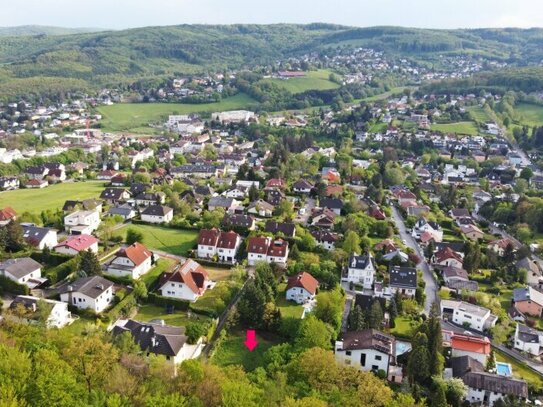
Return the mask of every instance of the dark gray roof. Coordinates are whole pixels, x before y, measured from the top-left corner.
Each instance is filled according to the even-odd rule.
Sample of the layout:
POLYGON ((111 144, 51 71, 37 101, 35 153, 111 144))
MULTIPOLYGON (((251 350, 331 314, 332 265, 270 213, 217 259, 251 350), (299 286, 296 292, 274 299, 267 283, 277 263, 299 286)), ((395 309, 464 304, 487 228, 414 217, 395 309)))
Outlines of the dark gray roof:
POLYGON ((113 215, 120 215, 124 217, 128 216, 132 213, 133 209, 129 206, 126 206, 122 205, 124 206, 112 207, 108 210, 108 214, 113 215))
POLYGON ((23 237, 27 243, 33 246, 38 246, 41 241, 47 236, 51 229, 47 228, 39 227, 32 225, 22 225, 23 231, 23 237))
POLYGON ((342 200, 337 198, 322 198, 320 201, 320 206, 324 208, 335 209, 342 209, 344 205, 342 200))
POLYGON ((349 259, 348 267, 350 268, 357 269, 365 269, 368 265, 368 264, 371 260, 370 256, 366 255, 351 255, 349 259))
POLYGON ((115 326, 113 330, 113 335, 117 336, 125 332, 130 332, 136 344, 139 345, 142 351, 167 356, 173 357, 177 355, 187 341, 188 338, 184 335, 185 331, 184 327, 176 327, 152 323, 144 323, 132 320, 128 320, 124 326, 115 326))
POLYGON ((343 350, 374 349, 391 356, 395 358, 395 337, 373 329, 364 329, 366 330, 345 332, 341 334, 338 340, 343 342, 343 350))
POLYGON ((539 343, 539 337, 541 333, 541 332, 522 324, 518 324, 518 336, 521 341, 531 343, 539 343))
POLYGON ((273 221, 269 220, 271 221, 267 221, 265 227, 265 231, 268 232, 273 233, 274 235, 278 233, 279 232, 283 233, 286 237, 294 237, 295 231, 295 225, 291 223, 277 222, 273 221))
POLYGON ((406 288, 417 289, 417 272, 415 268, 409 267, 405 267, 395 266, 390 268, 389 272, 390 276, 390 287, 406 288))
POLYGON ((224 226, 235 227, 243 227, 247 228, 251 227, 254 223, 254 219, 251 215, 237 214, 225 214, 224 219, 223 217, 222 223, 224 226))
POLYGON ((480 372, 469 372, 464 375, 463 380, 466 385, 471 388, 484 390, 507 395, 511 395, 524 398, 528 398, 528 388, 527 383, 523 380, 516 379, 495 374, 480 372))
POLYGON ((173 211, 173 209, 169 207, 161 205, 149 205, 142 213, 143 215, 158 216, 164 216, 172 211, 173 211))
POLYGON ((455 357, 451 359, 451 363, 453 372, 453 377, 462 378, 466 373, 471 372, 485 372, 485 367, 479 361, 469 356, 461 356, 459 357, 455 357))
POLYGON ((41 264, 29 257, 24 257, 26 258, 9 259, 1 263, 0 264, 0 271, 4 272, 4 271, 10 274, 18 279, 22 278, 34 271, 41 268, 41 264))
POLYGON ((83 294, 91 298, 95 299, 108 289, 114 285, 114 283, 100 276, 91 276, 82 278, 81 278, 69 284, 64 286, 59 290, 61 294, 69 292, 78 292, 83 294))
POLYGON ((125 189, 121 188, 107 188, 101 193, 100 198, 108 200, 120 200, 123 196, 124 193, 128 193, 129 195, 129 191, 125 189))
POLYGON ((228 208, 232 206, 234 199, 220 196, 216 196, 218 197, 211 197, 209 201, 207 206, 228 208))

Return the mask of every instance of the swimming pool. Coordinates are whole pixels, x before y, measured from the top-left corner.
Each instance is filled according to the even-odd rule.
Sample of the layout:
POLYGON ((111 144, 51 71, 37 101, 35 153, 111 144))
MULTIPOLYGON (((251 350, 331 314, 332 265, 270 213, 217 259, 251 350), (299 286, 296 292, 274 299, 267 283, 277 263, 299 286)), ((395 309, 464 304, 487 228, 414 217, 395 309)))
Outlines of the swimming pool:
POLYGON ((496 372, 498 375, 505 376, 509 377, 512 376, 512 368, 510 364, 501 362, 496 362, 496 372))
POLYGON ((398 341, 397 339, 396 344, 396 356, 398 356, 407 352, 411 350, 411 344, 408 342, 398 341))

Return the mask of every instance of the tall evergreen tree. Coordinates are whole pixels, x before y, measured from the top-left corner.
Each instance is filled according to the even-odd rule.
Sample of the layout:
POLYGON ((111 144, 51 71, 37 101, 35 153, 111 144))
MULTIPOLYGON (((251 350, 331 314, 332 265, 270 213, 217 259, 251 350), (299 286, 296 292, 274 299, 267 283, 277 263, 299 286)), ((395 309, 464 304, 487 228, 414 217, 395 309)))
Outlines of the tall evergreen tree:
POLYGON ((395 320, 398 315, 398 312, 395 298, 393 296, 390 301, 388 308, 390 322, 389 323, 390 328, 395 328, 395 320))
POLYGON ((368 322, 368 327, 374 329, 382 329, 383 317, 384 319, 383 311, 381 305, 379 301, 375 299, 372 304, 367 318, 368 322))
POLYGON ((80 256, 79 268, 86 276, 101 275, 102 273, 102 269, 97 255, 93 251, 87 250, 89 251, 82 251, 79 256, 80 256))
POLYGON ((428 339, 425 333, 419 331, 415 336, 412 343, 412 349, 409 355, 407 368, 408 378, 411 385, 415 383, 424 384, 430 377, 430 356, 428 350, 428 339))
POLYGON ((361 309, 360 306, 355 306, 353 310, 350 312, 349 317, 349 330, 352 331, 358 331, 363 329, 366 327, 366 323, 364 313, 361 309))

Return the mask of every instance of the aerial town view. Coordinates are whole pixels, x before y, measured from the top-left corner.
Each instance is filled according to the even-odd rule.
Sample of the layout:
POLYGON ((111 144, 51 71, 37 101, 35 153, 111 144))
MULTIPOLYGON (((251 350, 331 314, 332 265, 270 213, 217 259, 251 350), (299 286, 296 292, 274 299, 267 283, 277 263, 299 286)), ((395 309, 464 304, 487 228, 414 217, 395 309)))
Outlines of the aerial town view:
POLYGON ((543 27, 543 3, 533 0, 431 2, 286 0, 271 3, 243 0, 74 2, 66 0, 34 0, 0 6, 0 407, 329 407, 514 407, 543 405, 543 27))

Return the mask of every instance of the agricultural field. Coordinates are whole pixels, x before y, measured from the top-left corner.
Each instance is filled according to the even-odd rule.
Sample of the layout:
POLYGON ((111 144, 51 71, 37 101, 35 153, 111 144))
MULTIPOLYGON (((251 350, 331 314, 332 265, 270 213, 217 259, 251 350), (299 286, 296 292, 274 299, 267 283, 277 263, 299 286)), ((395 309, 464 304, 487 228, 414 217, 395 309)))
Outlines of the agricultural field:
POLYGON ((481 123, 484 123, 492 119, 487 115, 487 114, 483 108, 479 106, 473 106, 466 109, 469 111, 474 120, 481 123))
POLYGON ((189 251, 196 245, 198 233, 194 231, 176 229, 157 226, 132 224, 115 231, 114 235, 126 238, 126 234, 129 228, 131 228, 142 233, 144 238, 142 243, 152 250, 157 250, 180 256, 186 256, 189 251))
POLYGON ((523 125, 534 126, 543 126, 543 106, 532 104, 524 103, 520 103, 515 106, 515 111, 517 115, 516 119, 523 125))
POLYGON ((224 111, 248 108, 257 102, 246 94, 239 94, 216 103, 196 104, 164 103, 122 103, 109 106, 102 106, 98 108, 98 112, 103 116, 102 122, 102 130, 106 132, 130 132, 143 133, 147 128, 147 133, 153 133, 153 129, 147 126, 150 123, 160 123, 164 122, 168 115, 177 114, 204 113, 211 113, 217 111, 224 111))
POLYGON ((43 210, 54 210, 61 209, 66 200, 80 200, 92 198, 98 198, 105 187, 104 181, 89 181, 85 182, 71 182, 52 185, 43 189, 20 189, 12 191, 0 192, 0 208, 8 206, 12 207, 19 214, 26 212, 39 215, 43 210))
POLYGON ((465 121, 467 122, 463 122, 440 124, 431 124, 431 130, 435 131, 439 131, 445 133, 452 133, 470 135, 478 135, 478 128, 475 123, 470 121, 465 121))
POLYGON ((265 79, 262 81, 274 83, 284 88, 293 94, 300 93, 311 90, 323 90, 336 89, 340 87, 340 85, 329 80, 330 70, 319 70, 317 71, 308 71, 305 77, 284 79, 272 78, 274 79, 265 79))

